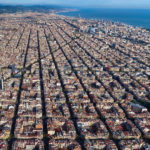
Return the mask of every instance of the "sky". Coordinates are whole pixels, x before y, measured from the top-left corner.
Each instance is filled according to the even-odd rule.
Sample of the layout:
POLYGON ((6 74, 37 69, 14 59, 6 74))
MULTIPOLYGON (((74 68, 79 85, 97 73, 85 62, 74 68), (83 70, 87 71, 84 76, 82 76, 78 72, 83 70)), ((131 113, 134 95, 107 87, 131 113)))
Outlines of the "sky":
POLYGON ((21 4, 25 5, 42 4, 52 4, 69 6, 82 7, 91 7, 114 8, 146 8, 150 9, 150 0, 0 0, 0 4, 14 4, 12 5, 21 4))

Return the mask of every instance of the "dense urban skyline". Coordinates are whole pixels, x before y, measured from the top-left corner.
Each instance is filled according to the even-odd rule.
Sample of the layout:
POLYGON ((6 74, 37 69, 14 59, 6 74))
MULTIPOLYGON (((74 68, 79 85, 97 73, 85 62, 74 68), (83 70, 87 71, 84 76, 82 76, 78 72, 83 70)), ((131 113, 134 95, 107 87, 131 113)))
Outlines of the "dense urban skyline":
POLYGON ((150 56, 150 2, 146 0, 88 0, 84 1, 80 0, 4 0, 0 0, 0 106, 0 150, 150 150, 150 56))
POLYGON ((78 18, 73 18, 52 13, 29 12, 19 13, 6 13, 0 14, 0 53, 1 57, 0 62, 0 150, 83 150, 87 150, 91 149, 96 150, 146 150, 150 149, 150 62, 149 56, 150 52, 150 37, 149 30, 109 21, 78 18))

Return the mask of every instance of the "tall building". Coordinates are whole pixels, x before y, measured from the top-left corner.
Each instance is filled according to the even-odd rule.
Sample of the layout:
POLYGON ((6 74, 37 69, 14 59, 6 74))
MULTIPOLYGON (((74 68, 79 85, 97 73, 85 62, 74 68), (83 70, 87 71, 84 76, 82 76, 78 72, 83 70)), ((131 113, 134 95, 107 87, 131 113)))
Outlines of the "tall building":
POLYGON ((1 75, 0 76, 0 90, 3 90, 3 79, 1 75))

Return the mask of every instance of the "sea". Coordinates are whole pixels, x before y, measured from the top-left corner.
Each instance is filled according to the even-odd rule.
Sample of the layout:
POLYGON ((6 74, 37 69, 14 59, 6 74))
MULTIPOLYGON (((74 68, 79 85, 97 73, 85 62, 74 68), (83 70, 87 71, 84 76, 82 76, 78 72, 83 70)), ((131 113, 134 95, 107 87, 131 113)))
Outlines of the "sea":
POLYGON ((141 27, 143 28, 150 29, 150 9, 113 9, 95 8, 79 8, 81 9, 77 9, 77 11, 63 12, 57 14, 62 15, 74 17, 79 17, 89 19, 94 19, 109 20, 111 21, 124 23, 130 25, 137 27, 141 27))

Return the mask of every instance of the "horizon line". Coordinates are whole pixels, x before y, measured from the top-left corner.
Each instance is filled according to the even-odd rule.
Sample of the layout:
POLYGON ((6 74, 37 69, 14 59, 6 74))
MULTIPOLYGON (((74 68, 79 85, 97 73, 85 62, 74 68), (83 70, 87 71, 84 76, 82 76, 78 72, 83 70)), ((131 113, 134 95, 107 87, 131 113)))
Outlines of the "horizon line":
POLYGON ((89 7, 90 6, 77 6, 73 5, 75 6, 70 5, 60 4, 41 4, 43 3, 35 4, 12 4, 4 3, 0 3, 0 6, 54 6, 65 7, 80 8, 97 8, 112 9, 150 9, 150 8, 140 7, 111 7, 97 6, 94 5, 89 7))

